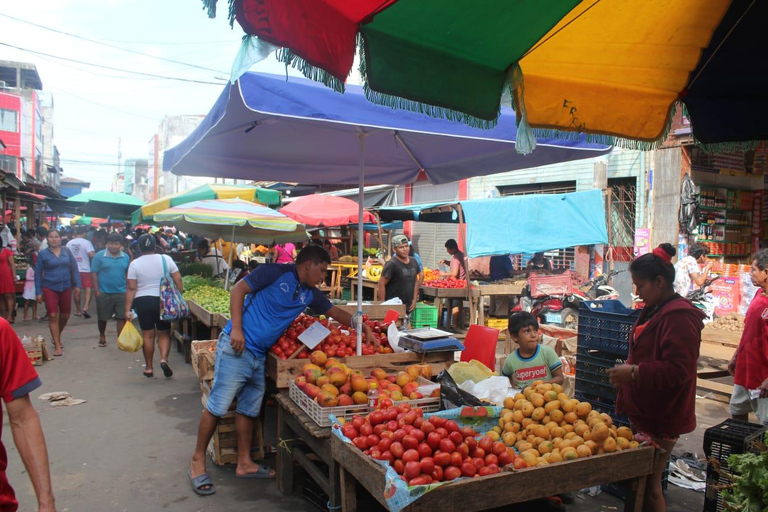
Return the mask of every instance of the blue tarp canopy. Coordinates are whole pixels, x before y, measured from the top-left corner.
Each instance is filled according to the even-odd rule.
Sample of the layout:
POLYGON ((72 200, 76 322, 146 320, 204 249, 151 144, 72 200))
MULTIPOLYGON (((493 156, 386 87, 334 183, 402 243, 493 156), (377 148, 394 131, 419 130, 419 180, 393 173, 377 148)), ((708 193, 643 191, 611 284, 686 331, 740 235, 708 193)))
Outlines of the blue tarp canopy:
POLYGON ((253 73, 245 73, 234 85, 227 85, 208 115, 184 141, 164 153, 163 168, 176 174, 315 184, 360 184, 361 164, 365 169, 365 184, 402 184, 416 181, 422 171, 432 183, 445 183, 467 178, 599 156, 611 151, 609 146, 586 143, 583 135, 575 140, 540 138, 535 152, 524 156, 515 151, 516 115, 510 108, 502 108, 496 128, 484 130, 418 113, 396 110, 369 102, 360 87, 347 86, 345 94, 340 94, 320 84, 305 79, 253 73), (364 163, 361 159, 360 133, 364 133, 364 163))
POLYGON ((426 222, 460 222, 456 207, 461 206, 467 228, 467 256, 472 257, 519 253, 530 253, 580 245, 607 244, 608 240, 603 196, 600 190, 562 194, 540 194, 473 200, 382 208, 378 210, 382 219, 416 220, 426 222))

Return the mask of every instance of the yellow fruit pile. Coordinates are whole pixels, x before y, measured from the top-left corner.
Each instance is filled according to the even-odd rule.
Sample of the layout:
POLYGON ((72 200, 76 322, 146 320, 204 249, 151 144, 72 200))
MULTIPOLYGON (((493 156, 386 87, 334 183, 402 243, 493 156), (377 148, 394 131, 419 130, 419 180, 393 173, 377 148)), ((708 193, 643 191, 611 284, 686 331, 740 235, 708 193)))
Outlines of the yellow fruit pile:
POLYGON ((424 277, 423 281, 432 281, 440 279, 440 271, 437 269, 430 269, 426 267, 424 267, 424 277))
POLYGON ((379 266, 371 266, 367 271, 367 275, 368 279, 375 282, 379 281, 383 271, 383 267, 379 266))
POLYGON ((626 427, 617 427, 609 415, 592 409, 591 404, 568 398, 560 385, 536 381, 521 393, 505 399, 498 425, 486 434, 496 441, 501 440, 508 446, 516 448, 529 467, 542 465, 634 448, 639 445, 630 429, 626 427))

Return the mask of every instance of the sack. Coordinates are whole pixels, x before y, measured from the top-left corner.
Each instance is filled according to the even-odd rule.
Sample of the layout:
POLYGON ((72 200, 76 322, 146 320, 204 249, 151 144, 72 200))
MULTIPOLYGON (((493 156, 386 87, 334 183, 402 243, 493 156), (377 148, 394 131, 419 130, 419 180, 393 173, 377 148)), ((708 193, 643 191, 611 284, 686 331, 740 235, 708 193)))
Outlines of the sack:
POLYGON ((164 275, 160 281, 160 319, 164 321, 175 321, 180 320, 188 316, 189 310, 187 303, 173 281, 169 274, 165 260, 166 256, 161 255, 164 271, 164 275))
POLYGON ((142 336, 131 321, 127 321, 124 327, 118 337, 117 345, 120 350, 127 352, 135 352, 139 350, 143 347, 143 340, 142 336))

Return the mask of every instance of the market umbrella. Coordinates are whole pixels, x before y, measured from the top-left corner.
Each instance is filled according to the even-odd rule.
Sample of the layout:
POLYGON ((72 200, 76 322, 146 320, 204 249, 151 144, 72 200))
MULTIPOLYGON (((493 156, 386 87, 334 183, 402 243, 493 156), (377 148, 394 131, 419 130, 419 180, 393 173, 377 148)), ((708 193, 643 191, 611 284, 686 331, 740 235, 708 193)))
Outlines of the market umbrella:
MULTIPOLYGON (((410 183, 424 177, 435 183, 446 183, 464 178, 605 155, 611 148, 578 140, 541 139, 536 153, 524 157, 515 151, 516 124, 514 111, 504 108, 495 128, 483 130, 413 112, 399 112, 367 101, 360 87, 349 87, 343 96, 307 80, 246 73, 234 84, 226 87, 209 114, 184 141, 164 153, 163 170, 184 174, 306 183, 358 184, 358 218, 364 218, 364 183, 410 183)), ((362 267, 363 223, 358 223, 358 264, 362 267)), ((362 297, 362 278, 358 277, 358 296, 362 297)), ((362 302, 358 300, 358 319, 362 314, 362 302)), ((362 348, 358 330, 358 355, 362 348)))
MULTIPOLYGON (((311 226, 341 226, 358 222, 359 216, 359 207, 356 202, 346 198, 326 195, 311 195, 300 197, 281 209, 281 213, 303 224, 311 226)), ((374 215, 364 210, 363 218, 365 222, 372 223, 376 221, 374 215)))
POLYGON ((133 223, 137 224, 143 221, 151 221, 155 213, 176 206, 200 200, 223 199, 239 198, 248 201, 254 201, 269 206, 279 206, 281 200, 280 193, 275 191, 258 187, 239 185, 205 184, 189 190, 183 191, 176 194, 163 197, 144 205, 133 212, 133 223))
POLYGON ((130 218, 132 212, 138 207, 144 204, 144 201, 138 198, 127 194, 107 191, 86 191, 71 197, 65 201, 67 204, 76 205, 76 212, 86 215, 94 216, 130 218))
MULTIPOLYGON (((700 142, 713 143, 753 141, 768 138, 764 120, 768 111, 768 77, 755 58, 768 50, 768 39, 762 36, 762 24, 768 17, 768 3, 751 0, 575 0, 527 2, 392 0, 348 2, 343 0, 231 0, 230 21, 236 19, 250 39, 246 39, 233 69, 233 77, 276 49, 278 59, 296 67, 306 76, 342 91, 350 71, 358 40, 361 73, 370 101, 483 126, 496 120, 504 93, 511 87, 528 123, 535 128, 595 134, 603 141, 619 136, 627 146, 651 147, 665 137, 673 105, 681 100, 691 117, 693 134, 700 142)), ((204 0, 213 16, 217 0, 204 0)))
MULTIPOLYGON (((231 248, 235 242, 247 242, 267 245, 273 243, 301 242, 307 240, 307 233, 302 225, 280 213, 267 207, 240 199, 220 199, 195 201, 154 213, 154 219, 158 222, 170 224, 183 231, 208 236, 215 239, 228 237, 231 242, 229 258, 231 260, 231 248)), ((228 283, 229 270, 225 282, 228 283)))

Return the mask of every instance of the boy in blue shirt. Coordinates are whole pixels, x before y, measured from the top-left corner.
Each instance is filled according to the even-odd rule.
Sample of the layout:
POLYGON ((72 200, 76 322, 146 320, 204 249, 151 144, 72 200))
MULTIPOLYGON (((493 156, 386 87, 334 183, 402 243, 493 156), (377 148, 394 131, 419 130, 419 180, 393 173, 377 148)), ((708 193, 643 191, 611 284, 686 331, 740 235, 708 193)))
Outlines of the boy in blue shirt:
POLYGON ((541 381, 545 383, 554 383, 562 385, 564 381, 561 361, 554 349, 548 346, 540 344, 539 324, 535 316, 527 312, 518 312, 510 315, 508 321, 508 333, 520 347, 508 356, 502 368, 502 375, 509 377, 514 388, 522 389, 529 386, 535 381, 541 381))

